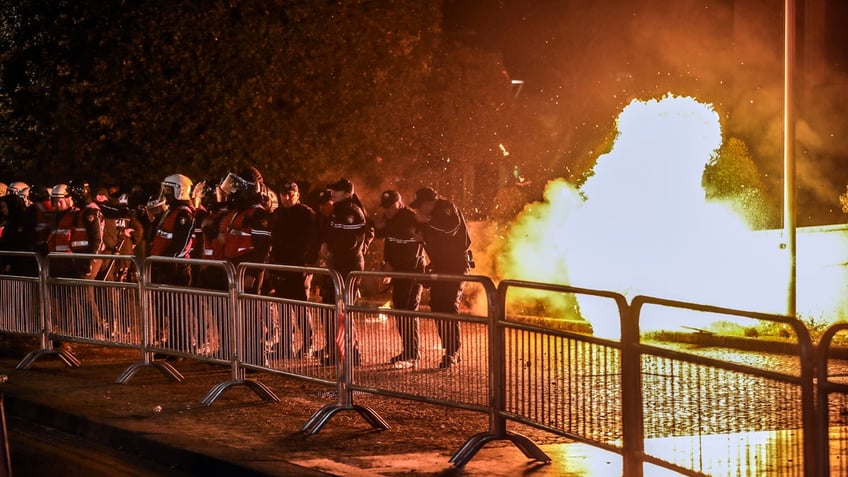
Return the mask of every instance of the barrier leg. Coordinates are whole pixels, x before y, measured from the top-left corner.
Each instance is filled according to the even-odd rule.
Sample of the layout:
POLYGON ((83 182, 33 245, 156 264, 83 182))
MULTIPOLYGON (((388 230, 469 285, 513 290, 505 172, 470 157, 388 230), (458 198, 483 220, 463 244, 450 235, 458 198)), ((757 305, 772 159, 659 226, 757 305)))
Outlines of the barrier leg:
POLYGON ((233 364, 233 379, 218 384, 212 387, 205 397, 201 401, 201 405, 209 406, 229 388, 237 386, 245 386, 266 402, 279 402, 280 398, 274 394, 272 390, 263 383, 257 380, 245 379, 244 374, 244 370, 238 367, 238 364, 233 364))
POLYGON ((16 369, 29 369, 35 361, 44 356, 55 355, 68 367, 79 367, 81 363, 70 351, 62 349, 57 349, 41 349, 33 351, 26 355, 16 367, 16 369))
POLYGON ((144 351, 142 361, 130 365, 116 380, 116 384, 126 384, 140 370, 147 367, 151 367, 159 371, 173 382, 182 382, 185 378, 179 371, 166 361, 156 360, 152 359, 152 352, 144 351))
POLYGON ((366 406, 354 405, 331 404, 323 407, 313 415, 301 429, 301 432, 312 434, 318 433, 323 426, 328 422, 330 418, 338 412, 348 410, 352 410, 357 412, 374 428, 382 430, 386 430, 390 429, 390 425, 372 409, 366 406))
POLYGON ((525 456, 536 461, 547 464, 551 463, 551 458, 546 454, 530 439, 520 434, 512 432, 507 432, 503 435, 498 435, 494 433, 487 432, 478 434, 469 438, 466 442, 448 461, 457 467, 461 467, 471 460, 476 453, 484 447, 489 442, 497 440, 508 440, 514 444, 525 456))

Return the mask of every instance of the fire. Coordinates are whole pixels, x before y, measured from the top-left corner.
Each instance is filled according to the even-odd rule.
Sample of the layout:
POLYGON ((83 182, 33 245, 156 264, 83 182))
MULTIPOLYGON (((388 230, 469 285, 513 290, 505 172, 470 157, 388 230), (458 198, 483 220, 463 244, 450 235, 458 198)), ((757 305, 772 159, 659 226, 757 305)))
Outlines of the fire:
MULTIPOLYGON (((498 266, 502 275, 516 279, 565 284, 586 288, 616 291, 629 298, 644 295, 772 313, 784 313, 786 308, 789 256, 780 245, 781 235, 773 231, 753 231, 731 204, 707 201, 701 182, 705 166, 716 153, 722 141, 719 117, 712 107, 689 97, 666 96, 660 100, 632 101, 617 118, 618 135, 612 150, 598 158, 592 176, 578 189, 563 180, 553 180, 547 185, 543 203, 528 204, 509 229, 506 249, 498 266)), ((596 302, 578 298, 580 315, 591 322, 596 336, 617 336, 619 329, 609 309, 601 310, 596 302)), ((682 326, 704 327, 706 322, 678 314, 652 326, 673 329, 682 326)), ((573 303, 549 306, 575 308, 573 303)))

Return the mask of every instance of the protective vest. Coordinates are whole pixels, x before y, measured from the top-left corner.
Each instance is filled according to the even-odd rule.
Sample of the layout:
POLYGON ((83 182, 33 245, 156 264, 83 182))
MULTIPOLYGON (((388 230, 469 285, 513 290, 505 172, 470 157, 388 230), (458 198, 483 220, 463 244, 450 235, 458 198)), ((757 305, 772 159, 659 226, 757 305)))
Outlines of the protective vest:
POLYGON ((34 204, 36 213, 35 222, 35 243, 36 249, 40 249, 40 247, 45 247, 51 234, 52 223, 55 212, 47 209, 46 205, 40 202, 34 204))
MULTIPOLYGON (((174 233, 179 210, 184 210, 193 216, 193 209, 184 205, 167 210, 164 217, 157 228, 151 246, 150 255, 155 256, 163 256, 166 251, 174 245, 174 233)), ((173 256, 177 258, 188 258, 191 251, 193 239, 193 233, 188 233, 183 244, 175 244, 179 246, 178 252, 173 256)))
POLYGON ((207 227, 214 227, 214 234, 204 229, 202 236, 202 250, 200 258, 210 260, 224 260, 224 250, 223 245, 216 239, 221 228, 221 224, 222 214, 227 215, 227 208, 220 211, 210 212, 207 220, 211 221, 212 225, 207 227))
POLYGON ((250 219, 259 206, 254 206, 242 212, 235 210, 230 210, 223 218, 221 222, 221 230, 225 235, 224 247, 223 254, 226 259, 238 258, 253 251, 254 245, 252 239, 252 231, 251 227, 247 225, 250 219))
POLYGON ((48 250, 51 252, 62 252, 67 253, 87 251, 91 245, 87 231, 81 220, 82 211, 78 209, 72 209, 64 213, 59 220, 48 240, 48 250))

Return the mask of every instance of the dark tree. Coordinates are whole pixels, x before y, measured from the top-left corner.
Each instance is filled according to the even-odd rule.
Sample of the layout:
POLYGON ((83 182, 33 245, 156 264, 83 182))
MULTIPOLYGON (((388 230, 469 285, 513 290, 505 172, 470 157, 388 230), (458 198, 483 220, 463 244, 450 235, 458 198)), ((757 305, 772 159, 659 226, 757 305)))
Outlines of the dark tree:
POLYGON ((470 200, 497 184, 488 178, 502 142, 517 141, 512 90, 499 57, 442 40, 440 2, 424 1, 349 2, 201 1, 148 2, 127 0, 55 1, 25 0, 0 4, 0 123, 5 134, 0 145, 0 172, 5 176, 49 183, 79 176, 116 183, 155 182, 176 170, 197 179, 222 177, 228 170, 255 163, 271 183, 287 176, 307 181, 325 181, 340 175, 354 176, 375 188, 387 182, 410 189, 433 182, 459 200, 470 200))

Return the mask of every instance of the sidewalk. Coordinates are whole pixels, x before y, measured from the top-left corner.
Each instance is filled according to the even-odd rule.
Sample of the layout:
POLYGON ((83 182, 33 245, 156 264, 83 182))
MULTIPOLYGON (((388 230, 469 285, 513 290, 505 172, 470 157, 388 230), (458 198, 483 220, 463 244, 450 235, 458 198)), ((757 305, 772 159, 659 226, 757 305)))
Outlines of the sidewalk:
MULTIPOLYGON (((268 404, 242 386, 229 389, 211 406, 201 406, 200 401, 214 385, 229 379, 229 368, 188 360, 172 363, 187 377, 183 383, 170 382, 154 369, 143 370, 127 384, 115 384, 115 379, 134 359, 134 351, 115 351, 106 359, 80 349, 81 368, 69 368, 53 357, 36 361, 29 370, 14 369, 20 359, 0 358, 0 368, 9 380, 0 385, 7 415, 52 427, 95 443, 101 443, 153 460, 189 475, 405 476, 409 475, 438 476, 610 476, 621 475, 620 456, 580 444, 549 443, 539 446, 553 459, 553 464, 541 464, 526 458, 515 446, 506 442, 490 442, 463 468, 455 468, 448 460, 473 433, 453 427, 467 425, 479 432, 486 430, 486 416, 459 410, 430 406, 412 401, 394 400, 392 405, 412 413, 422 413, 421 419, 386 418, 392 427, 386 431, 374 431, 355 411, 338 412, 317 435, 304 435, 298 430, 319 407, 335 401, 332 390, 290 378, 263 373, 252 375, 270 387, 282 401, 268 404), (442 429, 444 437, 435 443, 418 441, 416 428, 442 429)), ((356 402, 385 410, 386 399, 363 394, 356 402)))

